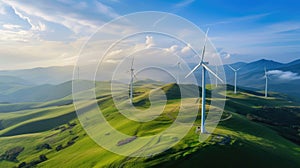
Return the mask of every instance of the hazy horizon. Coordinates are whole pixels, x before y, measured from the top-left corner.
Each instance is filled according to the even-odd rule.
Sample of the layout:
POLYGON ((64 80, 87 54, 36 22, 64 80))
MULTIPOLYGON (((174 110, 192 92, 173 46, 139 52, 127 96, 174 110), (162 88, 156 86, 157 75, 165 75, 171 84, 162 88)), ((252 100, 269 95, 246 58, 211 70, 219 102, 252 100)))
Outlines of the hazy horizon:
MULTIPOLYGON (((76 66, 72 64, 68 64, 70 65, 61 65, 45 66, 38 66, 29 68, 25 68, 9 69, 1 69, 0 67, 0 71, 7 71, 24 70, 28 70, 32 69, 45 68, 62 67, 70 67, 74 68, 76 66)), ((246 64, 256 62, 262 60, 272 61, 284 64, 286 64, 296 61, 300 60, 300 58, 292 60, 293 61, 286 61, 281 62, 270 59, 262 59, 264 58, 256 60, 255 60, 247 62, 248 61, 240 61, 224 64, 223 64, 223 66, 228 65, 239 63, 248 63, 246 64)), ((222 65, 218 65, 218 66, 222 66, 222 65)), ((196 62, 195 63, 196 65, 196 62)))

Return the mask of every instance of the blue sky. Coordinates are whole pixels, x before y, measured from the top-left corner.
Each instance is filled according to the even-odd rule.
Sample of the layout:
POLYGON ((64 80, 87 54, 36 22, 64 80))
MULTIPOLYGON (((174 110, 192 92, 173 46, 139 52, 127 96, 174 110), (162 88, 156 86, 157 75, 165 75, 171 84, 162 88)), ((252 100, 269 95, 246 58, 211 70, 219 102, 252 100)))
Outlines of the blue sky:
POLYGON ((0 3, 0 41, 1 45, 0 52, 1 61, 0 63, 1 69, 11 69, 28 68, 40 66, 66 65, 73 64, 76 59, 76 55, 84 41, 99 27, 107 22, 120 16, 134 12, 149 11, 160 11, 174 13, 191 21, 204 30, 209 27, 210 31, 209 37, 222 56, 224 63, 231 63, 239 61, 249 62, 260 59, 270 59, 281 62, 289 62, 300 58, 300 2, 293 0, 263 0, 254 0, 250 1, 230 0, 223 1, 217 0, 204 1, 190 0, 165 1, 153 0, 144 1, 136 0, 99 0, 83 1, 77 0, 73 1, 69 0, 37 1, 11 1, 5 0, 0 3))

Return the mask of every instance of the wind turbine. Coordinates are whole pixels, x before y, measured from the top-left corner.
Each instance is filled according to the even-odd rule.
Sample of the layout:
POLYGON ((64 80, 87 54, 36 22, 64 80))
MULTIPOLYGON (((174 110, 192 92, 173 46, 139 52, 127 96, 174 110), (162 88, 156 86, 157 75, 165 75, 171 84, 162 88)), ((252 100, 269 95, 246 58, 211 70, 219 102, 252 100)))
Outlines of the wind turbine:
POLYGON ((189 76, 200 67, 202 67, 202 98, 201 121, 201 133, 206 133, 205 124, 205 114, 206 108, 205 110, 206 96, 206 89, 205 91, 206 85, 206 71, 210 72, 210 73, 223 83, 224 83, 222 79, 216 74, 207 66, 208 62, 204 62, 205 48, 206 50, 207 37, 209 29, 208 29, 205 36, 205 42, 203 47, 202 54, 200 58, 200 62, 195 66, 193 70, 188 73, 185 77, 186 78, 189 76))
POLYGON ((265 96, 267 99, 268 95, 268 79, 269 79, 267 71, 265 66, 264 71, 265 69, 265 76, 264 74, 265 82, 265 96))
POLYGON ((130 83, 130 103, 134 102, 133 101, 133 81, 136 76, 135 76, 133 67, 134 61, 134 56, 132 59, 130 71, 131 76, 130 83))
MULTIPOLYGON (((218 79, 215 79, 215 87, 218 87, 218 79)), ((218 74, 218 66, 217 65, 215 66, 216 70, 216 74, 218 74)))
POLYGON ((240 69, 241 68, 235 69, 231 66, 229 64, 228 67, 233 71, 234 71, 235 76, 234 81, 234 94, 238 93, 237 92, 237 73, 240 69))
POLYGON ((80 77, 80 70, 78 65, 78 81, 80 77))
POLYGON ((178 61, 175 66, 177 66, 177 83, 179 86, 180 78, 180 71, 182 68, 181 67, 181 63, 178 59, 178 61))

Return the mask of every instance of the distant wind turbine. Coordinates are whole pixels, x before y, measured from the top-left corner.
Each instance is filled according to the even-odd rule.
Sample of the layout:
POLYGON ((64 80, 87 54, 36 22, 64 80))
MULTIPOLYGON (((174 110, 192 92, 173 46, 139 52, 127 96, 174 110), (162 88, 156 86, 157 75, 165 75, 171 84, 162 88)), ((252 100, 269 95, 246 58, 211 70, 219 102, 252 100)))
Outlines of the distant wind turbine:
POLYGON ((233 71, 234 71, 235 76, 234 81, 234 94, 238 93, 237 92, 237 72, 242 68, 234 69, 232 66, 228 65, 229 68, 233 71))
POLYGON ((78 77, 78 81, 79 79, 79 66, 77 66, 78 70, 78 75, 77 73, 78 77))
MULTIPOLYGON (((215 87, 218 87, 218 79, 216 77, 215 82, 215 87)), ((216 70, 216 74, 218 74, 218 66, 217 65, 215 66, 216 70)))
POLYGON ((180 80, 180 72, 182 68, 181 67, 181 62, 178 60, 177 64, 176 62, 177 70, 177 84, 179 84, 180 80))
POLYGON ((208 29, 206 33, 205 39, 204 48, 203 46, 202 54, 200 58, 200 62, 195 66, 193 70, 188 73, 185 77, 186 79, 189 76, 201 66, 202 68, 202 101, 201 118, 201 133, 206 133, 205 124, 205 114, 206 108, 205 110, 206 96, 206 89, 205 91, 206 85, 206 71, 210 72, 213 75, 219 80, 223 83, 224 83, 222 79, 219 77, 207 66, 208 62, 204 62, 204 58, 206 46, 207 41, 208 29))
POLYGON ((266 67, 264 68, 265 72, 265 76, 264 74, 265 82, 265 96, 267 99, 268 95, 268 79, 270 79, 268 75, 268 73, 266 69, 266 67))
POLYGON ((131 75, 130 84, 130 103, 133 103, 133 81, 136 76, 135 76, 133 67, 134 63, 134 56, 132 59, 130 71, 131 75))

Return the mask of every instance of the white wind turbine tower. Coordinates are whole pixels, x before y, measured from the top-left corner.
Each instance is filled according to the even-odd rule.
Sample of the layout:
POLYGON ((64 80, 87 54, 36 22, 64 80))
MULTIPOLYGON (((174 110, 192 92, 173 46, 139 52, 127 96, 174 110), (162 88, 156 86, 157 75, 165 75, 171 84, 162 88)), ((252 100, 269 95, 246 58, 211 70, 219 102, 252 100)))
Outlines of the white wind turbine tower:
POLYGON ((177 83, 179 86, 180 78, 180 72, 182 68, 181 69, 181 64, 179 60, 178 61, 176 64, 177 66, 177 83))
POLYGON ((204 58, 206 45, 207 39, 208 29, 206 33, 205 39, 204 48, 203 46, 202 54, 200 58, 200 62, 195 66, 193 70, 188 73, 185 77, 186 79, 189 76, 201 66, 202 68, 202 98, 201 121, 201 133, 206 133, 205 126, 205 114, 206 108, 205 110, 206 96, 206 71, 210 72, 213 75, 219 80, 223 83, 224 83, 222 79, 219 77, 207 66, 208 62, 204 62, 204 58))
POLYGON ((228 67, 233 71, 234 71, 235 76, 234 81, 234 94, 238 93, 237 92, 237 73, 240 69, 241 68, 235 69, 231 66, 229 64, 228 67))
POLYGON ((130 71, 131 78, 130 81, 130 94, 129 92, 130 96, 130 103, 134 102, 133 101, 133 83, 135 76, 133 67, 134 61, 134 56, 132 59, 130 71))
MULTIPOLYGON (((215 87, 218 87, 218 79, 216 77, 215 82, 215 87)), ((218 74, 218 65, 215 66, 216 70, 216 74, 218 74)))
POLYGON ((265 72, 265 76, 264 74, 265 82, 265 96, 267 99, 268 95, 268 80, 269 78, 268 73, 266 69, 266 67, 264 68, 265 72))

